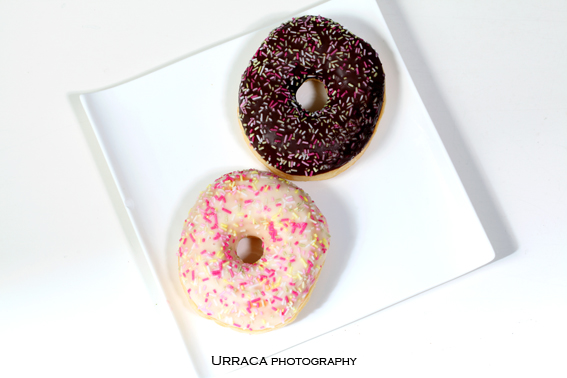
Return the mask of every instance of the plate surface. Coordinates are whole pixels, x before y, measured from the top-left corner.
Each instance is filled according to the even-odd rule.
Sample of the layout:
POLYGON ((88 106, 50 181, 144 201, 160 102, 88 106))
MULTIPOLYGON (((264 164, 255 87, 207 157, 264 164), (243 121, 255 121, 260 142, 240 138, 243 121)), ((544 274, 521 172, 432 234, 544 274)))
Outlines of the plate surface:
POLYGON ((251 336, 226 329, 191 313, 178 278, 176 248, 184 219, 200 192, 222 174, 235 170, 263 167, 252 155, 240 134, 237 116, 237 96, 240 77, 257 48, 272 28, 263 29, 238 38, 117 87, 80 96, 82 102, 107 160, 141 244, 172 311, 198 374, 204 376, 221 373, 236 367, 211 365, 211 356, 268 356, 351 322, 480 267, 494 259, 494 252, 475 213, 401 58, 376 2, 369 0, 334 0, 297 15, 316 14, 331 18, 371 44, 379 53, 386 73, 387 103, 380 125, 370 147, 354 166, 328 181, 295 183, 310 194, 327 218, 332 236, 329 255, 311 299, 294 323, 278 331, 251 336))

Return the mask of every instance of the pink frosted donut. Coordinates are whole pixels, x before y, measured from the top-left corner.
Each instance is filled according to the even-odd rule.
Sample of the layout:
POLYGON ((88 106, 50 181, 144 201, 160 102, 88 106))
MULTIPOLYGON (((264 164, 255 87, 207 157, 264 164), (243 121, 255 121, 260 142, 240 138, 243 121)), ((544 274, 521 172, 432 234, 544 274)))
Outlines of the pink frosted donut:
POLYGON ((286 325, 294 320, 309 298, 325 260, 330 237, 326 220, 307 193, 290 182, 271 173, 253 170, 231 172, 219 178, 202 193, 184 223, 178 250, 178 263, 181 282, 192 306, 200 315, 213 320, 221 325, 249 333, 266 332, 286 325), (263 241, 263 256, 253 264, 246 263, 237 255, 236 248, 240 240, 246 237, 257 237, 263 241))

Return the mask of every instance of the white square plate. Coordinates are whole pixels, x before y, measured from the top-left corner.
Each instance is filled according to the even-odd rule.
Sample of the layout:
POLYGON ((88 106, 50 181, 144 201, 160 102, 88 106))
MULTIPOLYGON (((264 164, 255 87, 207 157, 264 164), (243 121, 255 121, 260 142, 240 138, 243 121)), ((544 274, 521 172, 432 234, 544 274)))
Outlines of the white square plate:
POLYGON ((370 147, 353 167, 333 179, 320 182, 296 183, 310 194, 328 220, 332 237, 327 261, 311 299, 293 324, 275 332, 251 336, 229 330, 201 318, 190 311, 178 278, 176 248, 185 216, 205 187, 223 174, 234 170, 263 167, 252 155, 240 134, 237 116, 237 97, 240 77, 257 48, 272 28, 264 29, 238 38, 122 85, 80 97, 113 174, 138 237, 168 302, 187 346, 197 373, 203 377, 223 372, 234 367, 212 365, 211 356, 268 356, 351 322, 480 267, 495 258, 493 250, 410 77, 377 5, 373 0, 333 0, 301 14, 314 14, 333 19, 370 43, 379 52, 386 75, 387 101, 384 115, 370 147))

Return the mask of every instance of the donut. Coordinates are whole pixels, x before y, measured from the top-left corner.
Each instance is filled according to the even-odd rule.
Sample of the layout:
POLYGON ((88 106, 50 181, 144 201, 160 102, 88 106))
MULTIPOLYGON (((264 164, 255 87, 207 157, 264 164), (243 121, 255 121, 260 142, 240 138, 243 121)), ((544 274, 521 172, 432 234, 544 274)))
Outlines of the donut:
POLYGON ((384 107, 385 95, 384 71, 377 53, 369 44, 343 28, 340 24, 320 16, 304 16, 290 21, 273 30, 260 46, 242 75, 239 91, 239 119, 243 135, 254 155, 271 171, 287 179, 304 181, 328 179, 349 168, 364 152, 374 134, 384 107), (314 111, 305 110, 296 99, 297 90, 308 80, 315 80, 324 84, 329 99, 321 110, 314 111))
POLYGON ((254 170, 244 170, 225 174, 208 187, 200 196, 185 221, 179 242, 178 257, 179 276, 190 305, 199 315, 236 330, 248 333, 258 333, 271 331, 291 323, 308 301, 326 258, 330 240, 327 222, 309 195, 292 183, 269 172, 254 170), (254 263, 244 262, 238 255, 236 249, 240 240, 247 237, 262 239, 263 256, 254 263))

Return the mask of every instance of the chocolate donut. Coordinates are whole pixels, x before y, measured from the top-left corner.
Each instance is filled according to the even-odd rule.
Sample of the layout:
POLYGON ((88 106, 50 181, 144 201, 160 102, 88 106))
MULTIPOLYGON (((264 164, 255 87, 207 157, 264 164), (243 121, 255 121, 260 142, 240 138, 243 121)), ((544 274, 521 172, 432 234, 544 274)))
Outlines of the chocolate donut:
POLYGON ((273 172, 290 180, 320 180, 332 177, 350 167, 364 151, 372 138, 383 110, 385 87, 383 68, 376 51, 366 42, 343 28, 340 24, 320 16, 304 16, 283 24, 271 32, 254 55, 242 76, 239 92, 239 118, 243 133, 255 155, 273 172), (296 99, 297 90, 306 80, 317 80, 324 84, 329 99, 322 109, 312 112, 303 108, 296 99))

